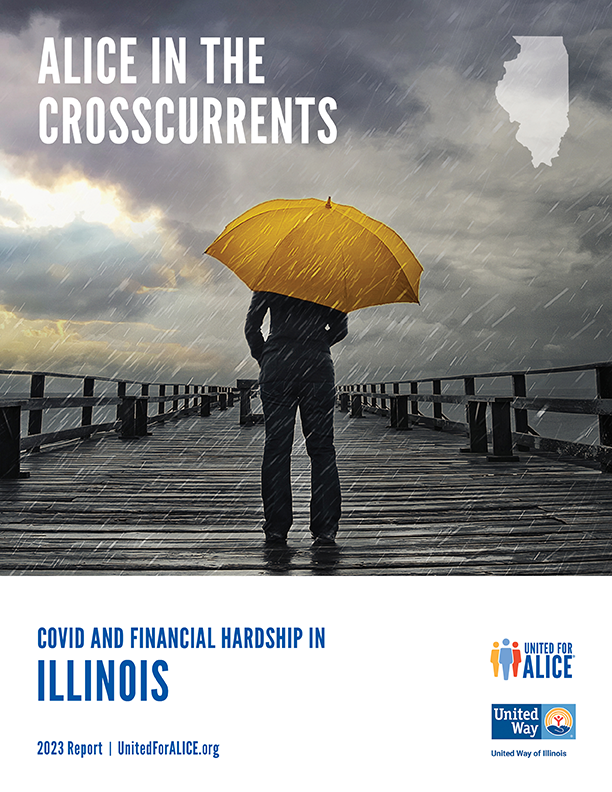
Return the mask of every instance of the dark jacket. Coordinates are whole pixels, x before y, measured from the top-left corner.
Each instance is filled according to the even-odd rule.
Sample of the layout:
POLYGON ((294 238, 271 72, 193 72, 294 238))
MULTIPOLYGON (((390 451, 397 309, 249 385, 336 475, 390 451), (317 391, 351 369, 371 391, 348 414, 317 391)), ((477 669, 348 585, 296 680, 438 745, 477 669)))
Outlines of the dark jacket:
POLYGON ((277 352, 287 349, 329 353, 330 346, 345 338, 348 332, 347 315, 340 311, 308 301, 269 292, 254 292, 252 300, 246 317, 245 334, 252 356, 261 364, 263 352, 277 352), (270 331, 265 342, 261 330, 265 316, 270 309, 270 331))

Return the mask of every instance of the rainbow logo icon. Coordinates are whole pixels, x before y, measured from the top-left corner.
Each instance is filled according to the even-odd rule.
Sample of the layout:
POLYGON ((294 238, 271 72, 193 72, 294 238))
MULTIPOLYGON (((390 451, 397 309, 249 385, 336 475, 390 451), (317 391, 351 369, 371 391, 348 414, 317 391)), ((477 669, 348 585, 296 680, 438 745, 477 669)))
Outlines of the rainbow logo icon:
POLYGON ((547 711, 544 717, 544 724, 546 729, 549 734, 555 737, 567 736, 572 729, 574 724, 574 719, 571 712, 566 707, 556 706, 547 711))

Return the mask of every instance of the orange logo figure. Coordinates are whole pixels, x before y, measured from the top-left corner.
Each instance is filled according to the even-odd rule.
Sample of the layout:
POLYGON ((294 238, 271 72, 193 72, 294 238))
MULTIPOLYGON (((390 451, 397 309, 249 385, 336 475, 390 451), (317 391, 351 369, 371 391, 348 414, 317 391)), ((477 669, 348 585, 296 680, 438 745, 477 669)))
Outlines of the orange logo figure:
POLYGON ((512 650, 513 661, 512 665, 514 678, 518 676, 518 667, 522 660, 520 649, 518 648, 519 644, 515 640, 512 644, 513 649, 512 650))
POLYGON ((490 662, 493 664, 493 668, 494 676, 498 678, 499 666, 499 642, 493 642, 493 649, 491 652, 490 662))

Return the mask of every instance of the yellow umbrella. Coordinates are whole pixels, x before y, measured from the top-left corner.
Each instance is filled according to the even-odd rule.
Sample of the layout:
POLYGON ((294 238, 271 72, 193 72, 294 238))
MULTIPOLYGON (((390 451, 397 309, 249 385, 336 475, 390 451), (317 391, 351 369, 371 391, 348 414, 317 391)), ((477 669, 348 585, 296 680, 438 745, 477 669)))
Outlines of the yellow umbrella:
POLYGON ((417 303, 422 266, 402 239, 393 230, 350 206, 310 198, 294 200, 272 200, 259 204, 233 220, 207 249, 206 253, 218 259, 232 270, 254 291, 268 291, 306 300, 348 312, 364 307, 399 302, 417 303))

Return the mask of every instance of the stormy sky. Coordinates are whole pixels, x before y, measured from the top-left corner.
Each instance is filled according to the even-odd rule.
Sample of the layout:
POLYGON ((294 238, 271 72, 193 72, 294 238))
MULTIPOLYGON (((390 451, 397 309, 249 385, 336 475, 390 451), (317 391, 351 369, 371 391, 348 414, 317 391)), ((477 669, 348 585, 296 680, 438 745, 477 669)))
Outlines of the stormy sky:
POLYGON ((611 315, 610 278, 612 153, 612 36, 608 1, 555 2, 354 0, 344 2, 252 0, 245 2, 111 2, 2 0, 0 20, 0 320, 2 344, 1 368, 38 369, 170 381, 233 383, 237 376, 257 376, 241 330, 251 293, 243 283, 203 251, 228 222, 253 205, 272 198, 317 197, 355 206, 397 230, 424 265, 420 304, 367 308, 350 315, 350 337, 334 352, 339 381, 393 380, 421 376, 588 363, 610 359, 611 315), (95 95, 107 104, 119 95, 131 104, 136 97, 213 97, 224 103, 227 97, 334 97, 337 140, 327 145, 317 139, 318 118, 312 117, 308 144, 302 143, 300 125, 295 123, 293 143, 205 143, 112 141, 69 143, 40 141, 38 103, 46 96, 86 101, 95 95), (495 87, 520 49, 512 36, 562 36, 569 56, 570 84, 569 128, 551 165, 532 166, 530 151, 515 140, 517 126, 495 99, 495 87), (73 40, 75 74, 82 66, 84 37, 96 42, 104 36, 137 38, 132 69, 137 83, 38 84, 43 39, 54 37, 62 66, 65 36, 73 40), (199 37, 263 38, 260 85, 244 83, 224 84, 220 58, 211 84, 199 37), (185 84, 151 84, 151 38, 186 37, 188 69, 185 84))

